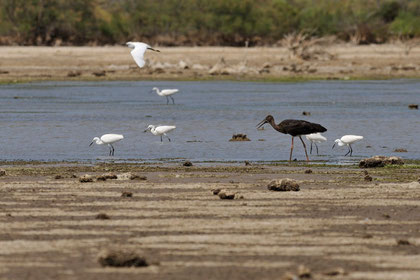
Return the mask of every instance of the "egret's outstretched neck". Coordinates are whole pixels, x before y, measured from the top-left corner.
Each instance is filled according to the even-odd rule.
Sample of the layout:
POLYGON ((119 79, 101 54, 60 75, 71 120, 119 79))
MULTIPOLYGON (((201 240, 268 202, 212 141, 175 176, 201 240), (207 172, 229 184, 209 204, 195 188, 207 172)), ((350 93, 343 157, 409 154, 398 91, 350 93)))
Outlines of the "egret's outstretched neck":
POLYGON ((158 95, 161 95, 161 91, 157 88, 154 88, 154 89, 158 95))

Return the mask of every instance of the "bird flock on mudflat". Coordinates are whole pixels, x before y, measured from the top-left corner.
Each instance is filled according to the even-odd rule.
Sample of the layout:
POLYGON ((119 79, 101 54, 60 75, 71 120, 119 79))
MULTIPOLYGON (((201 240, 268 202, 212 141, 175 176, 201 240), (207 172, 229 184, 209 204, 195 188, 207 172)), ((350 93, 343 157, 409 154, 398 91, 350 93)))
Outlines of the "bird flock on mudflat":
MULTIPOLYGON (((326 128, 319 124, 310 122, 304 120, 286 119, 277 124, 276 124, 273 116, 267 115, 261 122, 257 124, 257 129, 261 129, 265 124, 269 124, 277 131, 281 133, 291 135, 292 137, 289 161, 289 163, 292 159, 294 144, 294 138, 297 137, 301 140, 305 151, 306 159, 309 163, 309 158, 307 152, 305 143, 302 138, 303 135, 311 143, 310 150, 310 154, 312 154, 312 146, 315 145, 317 153, 319 156, 318 144, 328 141, 321 133, 326 132, 326 128)), ((133 50, 131 50, 131 54, 136 64, 141 68, 145 65, 144 55, 147 50, 158 52, 161 52, 158 50, 153 48, 147 44, 142 42, 127 42, 126 45, 133 50)), ((114 150, 113 144, 125 138, 124 136, 119 134, 105 134, 100 137, 94 137, 90 145, 91 146, 94 142, 98 145, 108 145, 109 149, 109 156, 114 156, 115 148, 114 150)), ((363 136, 353 135, 343 135, 340 139, 336 139, 332 148, 334 148, 336 144, 339 146, 348 146, 348 151, 344 156, 352 156, 353 150, 351 145, 363 139, 363 136)), ((167 134, 172 131, 175 130, 176 126, 166 125, 159 126, 149 125, 144 132, 150 131, 154 136, 160 136, 161 143, 163 141, 163 137, 166 137, 170 143, 172 141, 167 134)), ((168 105, 171 98, 172 104, 176 104, 172 95, 180 91, 177 89, 165 89, 159 90, 156 86, 151 90, 154 91, 160 96, 165 97, 168 105)))

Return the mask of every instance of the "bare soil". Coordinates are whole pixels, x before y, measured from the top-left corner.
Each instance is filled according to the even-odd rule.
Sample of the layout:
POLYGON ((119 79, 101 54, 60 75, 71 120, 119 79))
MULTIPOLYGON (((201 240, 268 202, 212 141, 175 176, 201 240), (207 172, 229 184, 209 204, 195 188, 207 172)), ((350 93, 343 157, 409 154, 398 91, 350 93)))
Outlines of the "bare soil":
POLYGON ((0 279, 277 279, 299 275, 316 279, 420 279, 420 189, 418 165, 406 165, 401 167, 369 169, 368 174, 374 179, 370 182, 364 181, 365 172, 357 167, 343 167, 310 165, 312 173, 307 173, 308 166, 298 163, 291 165, 266 165, 258 164, 236 166, 224 164, 199 165, 184 167, 179 164, 147 165, 141 164, 100 164, 94 165, 66 164, 2 163, 7 175, 0 178, 0 279), (115 250, 123 252, 139 252, 149 265, 145 267, 103 267, 99 261, 100 252, 115 250), (78 177, 85 174, 97 176, 111 172, 118 175, 129 172, 145 176, 147 180, 112 179, 83 183, 79 182, 78 177), (300 192, 273 192, 266 189, 270 180, 290 178, 299 182, 300 192), (236 194, 241 199, 223 200, 212 193, 213 189, 223 189, 236 194), (106 214, 110 219, 97 219, 97 214, 106 214), (133 196, 120 196, 124 192, 130 192, 133 196))
POLYGON ((147 52, 145 56, 147 60, 146 66, 141 69, 137 67, 130 54, 130 49, 124 46, 96 47, 0 47, 0 82, 18 82, 48 80, 123 80, 168 79, 190 80, 201 79, 267 80, 322 79, 370 79, 414 77, 420 78, 420 45, 409 48, 404 44, 392 44, 359 46, 348 44, 331 45, 322 49, 332 56, 324 59, 315 59, 307 61, 292 58, 290 53, 286 48, 280 47, 239 48, 229 47, 169 47, 160 48, 161 53, 147 52))

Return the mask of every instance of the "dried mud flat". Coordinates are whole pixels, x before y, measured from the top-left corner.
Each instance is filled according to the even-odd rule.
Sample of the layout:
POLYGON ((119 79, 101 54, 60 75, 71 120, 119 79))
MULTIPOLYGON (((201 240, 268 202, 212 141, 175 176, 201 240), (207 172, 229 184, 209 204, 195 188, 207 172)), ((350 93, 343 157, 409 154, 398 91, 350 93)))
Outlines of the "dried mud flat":
POLYGON ((0 178, 0 279, 293 279, 300 269, 302 279, 420 279, 420 190, 418 165, 393 168, 370 169, 371 183, 364 180, 366 174, 357 167, 264 165, 236 166, 217 165, 184 167, 173 164, 155 166, 136 164, 100 164, 91 166, 79 164, 11 164, 4 166, 7 175, 0 178), (98 254, 110 248, 141 251, 150 266, 124 268, 102 267, 98 261, 98 254), (299 192, 274 192, 267 190, 267 185, 272 179, 287 178, 297 179, 301 187, 299 192), (79 182, 78 177, 85 174, 98 175, 109 172, 120 174, 129 172, 148 177, 144 180, 129 180, 130 176, 85 183, 79 182), (240 194, 241 199, 222 200, 211 192, 217 188, 240 194), (98 214, 106 214, 109 218, 98 218, 98 214))
POLYGON ((331 45, 322 49, 330 55, 327 59, 320 58, 307 61, 296 59, 291 59, 290 52, 283 47, 234 48, 230 47, 184 47, 160 48, 160 53, 148 52, 145 56, 147 60, 146 66, 140 69, 136 66, 130 54, 130 49, 124 46, 96 47, 0 47, 0 82, 18 82, 48 80, 122 80, 167 79, 193 80, 198 79, 279 80, 300 79, 354 79, 401 78, 405 77, 410 78, 419 77, 420 45, 414 45, 408 48, 406 44, 392 44, 360 46, 348 44, 331 45))

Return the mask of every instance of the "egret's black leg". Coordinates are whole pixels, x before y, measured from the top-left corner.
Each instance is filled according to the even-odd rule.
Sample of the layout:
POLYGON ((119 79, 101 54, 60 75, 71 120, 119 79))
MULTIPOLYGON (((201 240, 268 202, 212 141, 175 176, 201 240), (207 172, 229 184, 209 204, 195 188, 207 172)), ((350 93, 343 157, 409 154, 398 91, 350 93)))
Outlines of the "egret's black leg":
POLYGON ((111 157, 112 153, 111 145, 108 145, 110 150, 109 153, 109 157, 110 155, 111 157))
POLYGON ((343 156, 348 156, 346 155, 350 154, 351 150, 350 149, 350 145, 349 147, 349 151, 343 156))
POLYGON ((349 145, 351 152, 350 151, 350 156, 352 156, 352 152, 353 152, 351 145, 349 145))
POLYGON ((169 104, 169 100, 168 96, 165 96, 167 101, 167 106, 169 104))
POLYGON ((314 143, 311 142, 310 150, 310 154, 312 154, 312 144, 314 143))
POLYGON ((175 104, 174 101, 174 99, 171 95, 170 97, 172 100, 173 104, 175 104))
POLYGON ((171 142, 171 140, 167 135, 166 137, 168 138, 169 142, 171 142))
POLYGON ((318 148, 317 144, 315 143, 316 148, 317 152, 317 155, 319 155, 318 148))
POLYGON ((114 152, 115 150, 112 144, 111 143, 112 152, 112 156, 114 156, 114 152))
POLYGON ((292 136, 291 151, 290 150, 289 164, 291 162, 292 158, 293 147, 294 141, 294 137, 292 136))
POLYGON ((300 135, 299 137, 304 147, 306 158, 307 162, 309 162, 309 159, 307 153, 306 146, 302 138, 301 137, 300 135))
POLYGON ((161 142, 163 142, 162 135, 159 137, 161 138, 161 142))

